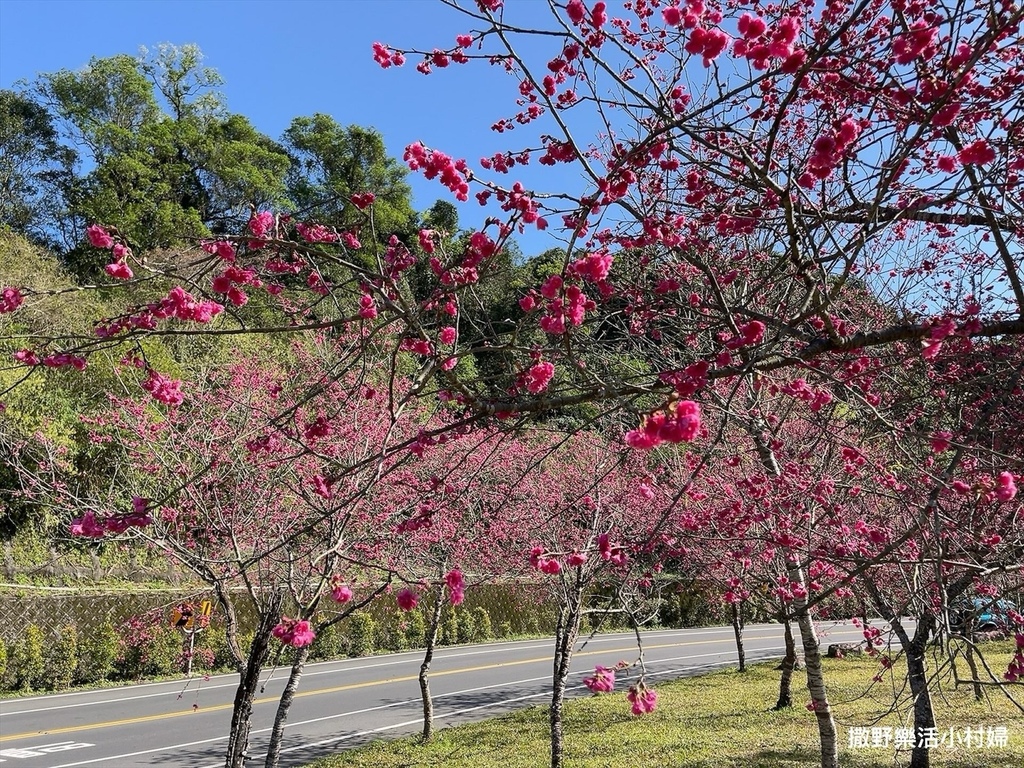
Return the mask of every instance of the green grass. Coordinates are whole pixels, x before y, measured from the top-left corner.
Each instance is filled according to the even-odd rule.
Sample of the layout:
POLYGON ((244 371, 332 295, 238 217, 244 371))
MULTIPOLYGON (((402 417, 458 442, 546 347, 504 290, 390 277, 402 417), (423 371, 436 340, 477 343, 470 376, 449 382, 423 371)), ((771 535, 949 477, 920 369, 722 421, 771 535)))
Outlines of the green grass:
MULTIPOLYGON (((732 670, 658 685, 659 703, 655 713, 641 718, 632 717, 623 692, 569 701, 565 718, 565 754, 567 768, 637 766, 685 768, 809 768, 819 763, 815 717, 803 706, 808 699, 801 670, 794 675, 794 708, 783 712, 768 711, 776 699, 779 673, 764 663, 742 674, 732 670)), ((548 752, 546 708, 536 707, 502 717, 440 731, 432 744, 422 745, 415 739, 375 742, 367 747, 338 754, 310 764, 316 768, 409 768, 413 766, 456 768, 535 768, 546 765, 548 752)), ((867 748, 847 749, 848 727, 907 726, 906 693, 902 696, 902 713, 888 713, 905 668, 897 662, 893 677, 871 687, 871 679, 880 667, 867 656, 842 660, 826 660, 826 679, 839 730, 841 766, 853 768, 883 768, 909 764, 908 752, 894 762, 892 749, 867 748)), ((1024 715, 997 690, 989 687, 986 701, 975 702, 970 687, 955 690, 947 679, 933 702, 940 733, 953 726, 959 734, 965 726, 1007 726, 1010 741, 1007 748, 937 749, 932 752, 932 765, 953 768, 1021 768, 1024 764, 1024 715)), ((1009 658, 1009 644, 993 642, 985 651, 992 670, 1004 670, 1009 658)))

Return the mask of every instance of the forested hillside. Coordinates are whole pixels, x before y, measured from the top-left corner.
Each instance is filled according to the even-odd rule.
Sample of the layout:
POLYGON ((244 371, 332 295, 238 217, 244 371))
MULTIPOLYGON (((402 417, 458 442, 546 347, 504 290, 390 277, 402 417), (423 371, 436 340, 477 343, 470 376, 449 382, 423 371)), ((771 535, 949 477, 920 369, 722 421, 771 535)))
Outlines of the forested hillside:
MULTIPOLYGON (((1024 504, 1024 303, 1021 109, 1024 11, 1012 4, 839 3, 719 5, 710 1, 536 4, 452 2, 465 25, 439 43, 369 43, 381 79, 415 76, 499 146, 481 159, 409 136, 401 159, 388 157, 380 135, 312 110, 273 139, 229 107, 220 80, 191 45, 95 60, 82 70, 50 73, 2 95, 0 304, 3 531, 12 553, 29 540, 60 557, 147 557, 203 585, 223 622, 226 651, 239 676, 225 766, 243 765, 261 667, 287 649, 292 666, 265 764, 277 765, 286 714, 314 640, 375 601, 424 618, 424 737, 431 735, 428 670, 441 623, 480 583, 527 582, 550 604, 555 646, 549 723, 552 768, 564 766, 562 707, 576 640, 594 616, 614 615, 638 631, 684 583, 731 618, 742 668, 745 617, 774 616, 785 629, 778 708, 793 706, 790 682, 802 646, 809 714, 817 725, 821 768, 838 768, 840 741, 815 618, 856 618, 890 703, 919 734, 937 732, 934 706, 948 680, 1009 695, 1024 676, 1024 504), (488 67, 511 92, 498 119, 444 89, 453 72, 488 67), (982 617, 1017 643, 1005 670, 979 664, 975 630, 982 617), (409 171, 435 184, 442 199, 420 212, 410 202, 409 171), (552 247, 524 254, 515 242, 529 232, 552 247), (252 608, 252 633, 239 629, 240 599, 252 608)), ((635 662, 596 667, 590 690, 611 691, 616 670, 634 670, 627 701, 637 716, 658 706, 640 649, 635 662)), ((924 737, 906 748, 914 768, 929 765, 924 737)))

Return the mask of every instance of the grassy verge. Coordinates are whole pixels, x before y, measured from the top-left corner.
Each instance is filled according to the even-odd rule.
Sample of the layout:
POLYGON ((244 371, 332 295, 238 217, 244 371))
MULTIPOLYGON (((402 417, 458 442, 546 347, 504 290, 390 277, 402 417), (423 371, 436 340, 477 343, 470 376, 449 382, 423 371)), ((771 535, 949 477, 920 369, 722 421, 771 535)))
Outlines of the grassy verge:
MULTIPOLYGON (((782 712, 767 711, 777 697, 778 674, 770 664, 761 664, 741 674, 733 670, 658 685, 659 703, 656 712, 639 719, 631 716, 624 692, 570 701, 566 713, 566 764, 570 768, 629 765, 688 768, 808 768, 819 761, 815 717, 803 706, 807 697, 801 672, 794 679, 795 708, 782 712)), ((423 746, 414 739, 379 742, 317 761, 310 768, 406 768, 410 766, 443 766, 447 768, 536 768, 546 763, 548 751, 546 709, 535 707, 503 717, 441 731, 433 743, 423 746)), ((894 749, 848 747, 849 728, 875 726, 896 728, 911 725, 902 679, 906 668, 897 662, 891 676, 872 686, 871 679, 880 668, 874 659, 859 657, 826 661, 826 678, 839 729, 841 766, 855 768, 888 768, 909 763, 909 753, 903 752, 894 763, 894 749), (889 712, 896 695, 901 699, 900 712, 889 712)), ((966 727, 1007 727, 1007 747, 940 747, 932 751, 932 765, 954 768, 1021 768, 1024 764, 1024 715, 996 689, 990 687, 985 701, 975 702, 971 688, 943 684, 942 695, 933 698, 939 732, 963 734, 966 727)), ((1008 643, 989 644, 985 655, 993 670, 1004 670, 1009 659, 1008 643)))

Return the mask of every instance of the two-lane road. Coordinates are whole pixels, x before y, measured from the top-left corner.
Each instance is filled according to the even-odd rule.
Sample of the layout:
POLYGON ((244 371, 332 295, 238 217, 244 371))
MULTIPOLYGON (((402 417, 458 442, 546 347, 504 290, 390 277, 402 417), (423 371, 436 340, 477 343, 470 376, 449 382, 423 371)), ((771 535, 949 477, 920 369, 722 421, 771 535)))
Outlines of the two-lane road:
MULTIPOLYGON (((208 680, 172 681, 0 701, 0 762, 3 768, 41 768, 165 766, 173 768, 218 768, 222 763, 237 676, 217 675, 208 680)), ((417 680, 422 651, 309 664, 289 714, 282 765, 303 765, 319 755, 380 737, 416 732, 421 711, 417 680)), ((486 717, 544 701, 550 691, 552 640, 536 640, 443 648, 436 652, 431 675, 437 727, 486 717)), ((654 680, 697 674, 736 662, 731 627, 702 629, 653 631, 643 633, 648 675, 654 680)), ((598 635, 575 654, 569 685, 570 695, 586 692, 581 681, 598 663, 607 666, 636 659, 635 637, 630 634, 598 635)), ((287 677, 287 668, 264 672, 265 690, 256 697, 249 764, 261 765, 279 697, 287 677)), ((782 656, 782 631, 780 625, 750 625, 745 632, 747 656, 751 661, 782 656)), ((859 641, 861 632, 850 625, 821 624, 822 643, 859 641)))

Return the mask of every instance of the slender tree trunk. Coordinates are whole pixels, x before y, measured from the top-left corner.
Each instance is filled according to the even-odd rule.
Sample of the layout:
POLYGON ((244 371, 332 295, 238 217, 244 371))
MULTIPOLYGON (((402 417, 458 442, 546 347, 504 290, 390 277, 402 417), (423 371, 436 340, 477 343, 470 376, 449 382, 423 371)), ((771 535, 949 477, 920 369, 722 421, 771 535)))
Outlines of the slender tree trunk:
MULTIPOLYGON (((793 602, 793 611, 798 624, 803 644, 807 685, 816 717, 819 732, 821 768, 838 768, 838 743, 836 727, 831 711, 824 683, 819 643, 813 623, 812 617, 805 597, 796 597, 793 602)), ((806 587, 806 580, 802 567, 793 566, 789 568, 790 580, 806 587)))
POLYGON ((265 768, 277 768, 280 757, 282 743, 289 710, 292 703, 301 678, 305 663, 309 654, 309 646, 298 649, 295 659, 292 664, 289 678, 279 702, 271 735, 265 762, 265 768))
POLYGON ((906 649, 909 681, 914 702, 914 722, 915 744, 911 758, 911 768, 927 768, 930 764, 930 750, 924 740, 925 733, 934 733, 935 723, 927 679, 926 656, 928 640, 931 633, 931 616, 919 616, 913 639, 907 640, 907 633, 897 619, 893 623, 893 627, 906 649))
POLYGON ((279 620, 282 597, 279 592, 274 592, 264 608, 250 648, 247 663, 240 675, 240 680, 235 696, 225 762, 225 768, 243 768, 248 752, 253 702, 257 689, 262 668, 270 656, 270 641, 273 628, 279 620))
POLYGON ((983 691, 980 683, 979 672, 974 653, 973 641, 968 637, 965 653, 966 662, 969 668, 972 677, 975 699, 979 702, 983 700, 983 691))
POLYGON ((237 616, 231 595, 220 581, 214 579, 211 583, 214 590, 215 596, 223 611, 225 624, 225 639, 234 664, 234 668, 240 675, 244 674, 246 659, 246 654, 242 653, 238 640, 238 625, 237 616))
POLYGON ((782 671, 780 682, 778 699, 774 709, 779 710, 792 707, 791 683, 794 671, 797 666, 797 659, 795 639, 793 634, 791 621, 787 614, 782 619, 784 628, 785 654, 781 667, 782 671))
POLYGON ((745 652, 743 636, 744 624, 744 619, 742 613, 742 605, 737 602, 731 603, 731 616, 737 650, 739 672, 746 672, 745 659, 745 652))
POLYGON ((422 739, 425 743, 431 739, 433 730, 433 705, 429 685, 429 672, 436 644, 444 604, 445 592, 444 588, 439 585, 428 627, 427 627, 424 640, 426 648, 419 674, 419 684, 421 693, 423 712, 423 720, 422 739))
POLYGON ((935 617, 927 610, 918 616, 913 638, 910 637, 899 616, 884 598, 876 585, 868 581, 868 588, 873 600, 881 615, 892 627, 906 654, 908 679, 914 701, 914 747, 912 751, 910 768, 927 768, 930 764, 929 749, 924 742, 924 735, 929 732, 934 733, 935 723, 934 714, 931 703, 927 677, 926 656, 928 641, 934 628, 935 617))
POLYGON ((553 671, 553 686, 552 701, 549 715, 551 747, 551 768, 563 768, 563 728, 562 719, 565 688, 574 646, 578 633, 580 621, 580 594, 578 589, 570 598, 569 604, 561 607, 556 627, 556 638, 553 671))

